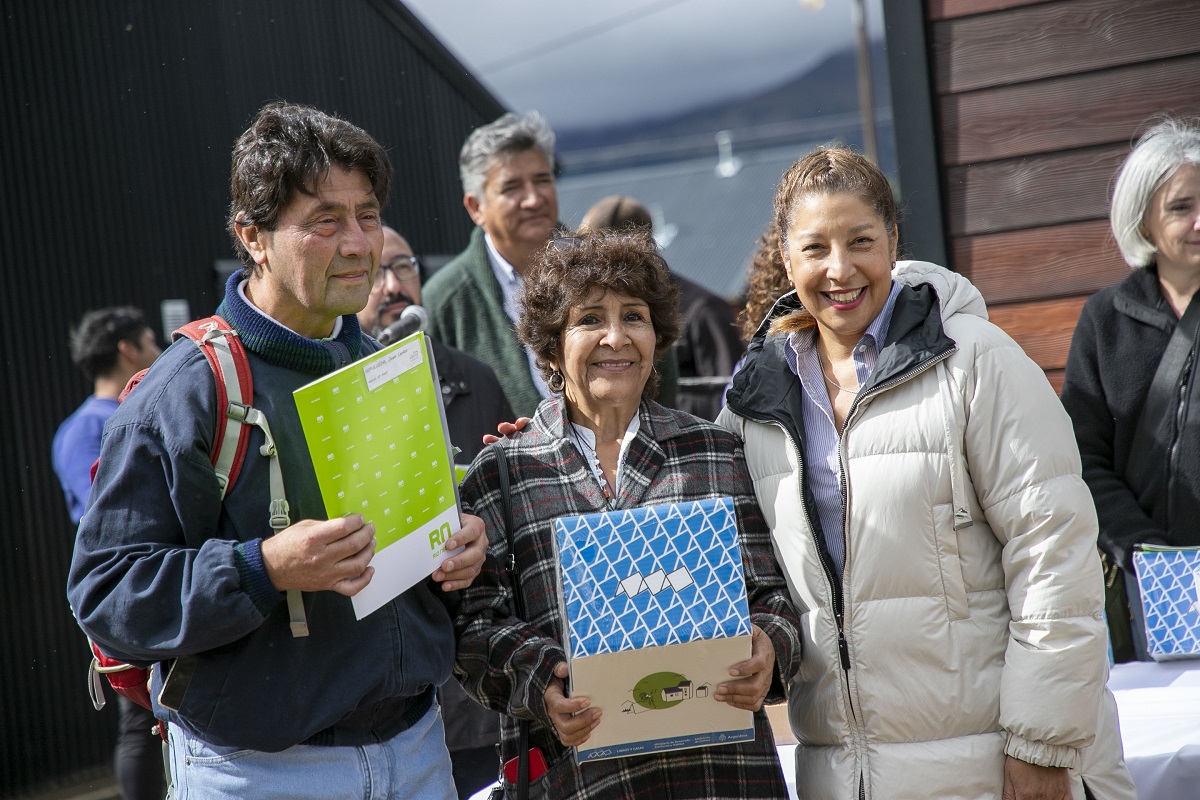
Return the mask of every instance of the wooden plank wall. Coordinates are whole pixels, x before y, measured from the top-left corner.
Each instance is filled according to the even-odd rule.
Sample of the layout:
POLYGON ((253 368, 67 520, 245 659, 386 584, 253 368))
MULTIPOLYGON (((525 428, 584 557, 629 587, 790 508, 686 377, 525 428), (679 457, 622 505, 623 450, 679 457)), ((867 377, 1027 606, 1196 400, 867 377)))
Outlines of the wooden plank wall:
POLYGON ((1200 114, 1200 0, 926 0, 947 235, 952 267, 974 281, 987 299, 992 319, 1017 340, 1060 389, 1072 333, 1084 300, 1097 290, 1121 280, 1128 272, 1108 229, 1107 216, 1113 176, 1135 139, 1156 113, 1200 114))

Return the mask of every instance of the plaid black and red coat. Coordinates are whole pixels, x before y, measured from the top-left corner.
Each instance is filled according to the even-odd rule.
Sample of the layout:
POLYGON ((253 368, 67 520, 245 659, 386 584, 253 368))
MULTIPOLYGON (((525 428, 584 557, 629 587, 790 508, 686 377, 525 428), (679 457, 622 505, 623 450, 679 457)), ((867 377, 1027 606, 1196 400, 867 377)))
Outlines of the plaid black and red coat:
POLYGON ((460 490, 464 509, 483 518, 491 541, 482 573, 462 595, 455 619, 458 648, 456 672, 467 691, 485 705, 503 713, 502 756, 506 760, 517 755, 518 718, 530 720, 530 745, 542 748, 550 767, 545 777, 531 785, 531 797, 564 798, 787 798, 787 793, 774 742, 764 712, 755 713, 756 738, 753 742, 578 764, 552 733, 542 699, 556 664, 564 660, 564 624, 557 606, 552 526, 554 518, 607 510, 730 496, 734 499, 751 619, 770 637, 776 654, 776 677, 767 702, 783 701, 783 690, 799 666, 798 618, 774 555, 768 530, 756 502, 738 438, 713 424, 646 400, 640 407, 640 429, 625 455, 616 499, 608 506, 587 463, 565 433, 564 400, 557 398, 542 402, 524 434, 493 445, 505 447, 510 473, 514 530, 507 537, 494 449, 486 448, 474 462, 460 490), (511 581, 506 569, 511 543, 516 555, 517 573, 528 622, 515 618, 511 581))

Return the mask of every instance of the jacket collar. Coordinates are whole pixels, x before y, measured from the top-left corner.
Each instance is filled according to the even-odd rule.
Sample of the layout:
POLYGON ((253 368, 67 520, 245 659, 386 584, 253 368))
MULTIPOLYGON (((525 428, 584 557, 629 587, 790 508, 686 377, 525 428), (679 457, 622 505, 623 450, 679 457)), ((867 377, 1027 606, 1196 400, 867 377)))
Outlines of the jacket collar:
POLYGON ((490 302, 489 313, 497 313, 506 320, 503 302, 503 291, 494 273, 489 256, 484 229, 476 226, 471 234, 467 249, 470 254, 464 265, 464 269, 485 294, 490 302))
MULTIPOLYGON (((787 343, 787 334, 767 334, 771 322, 802 307, 793 292, 780 297, 748 347, 745 365, 734 376, 726 402, 734 412, 753 419, 782 421, 793 417, 800 405, 791 394, 799 390, 799 382, 787 365, 784 353, 787 343)), ((956 343, 944 333, 937 294, 929 284, 902 287, 897 298, 891 321, 871 378, 864 386, 860 397, 864 397, 877 387, 901 377, 907 372, 953 348, 956 343)), ((800 427, 798 419, 791 419, 790 429, 799 442, 800 427)))
MULTIPOLYGON (((618 507, 629 507, 641 505, 646 494, 666 462, 667 454, 661 443, 672 440, 684 433, 676 420, 661 405, 644 399, 638 409, 640 427, 627 452, 617 499, 618 507)), ((588 486, 594 485, 590 470, 566 433, 567 412, 565 399, 560 394, 540 404, 529 429, 539 430, 549 437, 560 440, 567 452, 574 453, 579 462, 575 471, 586 476, 588 486)), ((595 491, 598 507, 603 506, 599 491, 595 491)))
POLYGON ((269 363, 314 375, 323 375, 357 360, 363 352, 363 338, 356 314, 343 315, 340 334, 334 339, 316 340, 299 335, 249 306, 237 289, 242 276, 238 270, 228 277, 224 298, 216 312, 229 322, 237 332, 245 347, 269 363))
POLYGON ((1117 287, 1112 299, 1115 310, 1133 319, 1169 333, 1173 331, 1178 320, 1163 297, 1159 286, 1156 266, 1152 265, 1147 267, 1137 269, 1117 287))

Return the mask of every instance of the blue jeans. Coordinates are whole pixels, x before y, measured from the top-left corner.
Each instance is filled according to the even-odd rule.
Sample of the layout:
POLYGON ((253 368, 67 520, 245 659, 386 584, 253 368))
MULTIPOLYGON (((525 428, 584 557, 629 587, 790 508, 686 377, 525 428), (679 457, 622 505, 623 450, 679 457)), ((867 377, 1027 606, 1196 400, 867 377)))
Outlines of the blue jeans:
POLYGON ((241 798, 292 800, 340 798, 371 800, 417 798, 435 800, 457 800, 439 706, 435 706, 412 727, 383 743, 358 746, 327 747, 298 745, 276 754, 211 745, 195 738, 177 726, 169 727, 172 800, 199 800, 241 798))

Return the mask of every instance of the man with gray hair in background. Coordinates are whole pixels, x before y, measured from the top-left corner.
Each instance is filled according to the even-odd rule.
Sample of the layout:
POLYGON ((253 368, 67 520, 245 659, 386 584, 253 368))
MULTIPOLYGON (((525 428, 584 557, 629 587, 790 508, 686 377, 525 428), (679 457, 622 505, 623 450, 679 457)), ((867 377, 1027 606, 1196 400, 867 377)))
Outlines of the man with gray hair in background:
MULTIPOLYGON (((551 395, 531 354, 519 341, 514 330, 524 278, 558 226, 558 204, 554 170, 555 135, 544 118, 535 111, 522 115, 508 113, 470 133, 458 157, 466 210, 476 227, 465 250, 434 275, 422 291, 431 320, 432 334, 446 344, 469 353, 489 365, 497 374, 512 409, 519 415, 530 416, 540 401, 551 395)), ((669 352, 657 366, 662 376, 658 400, 665 405, 674 405, 678 371, 675 356, 669 352)))

